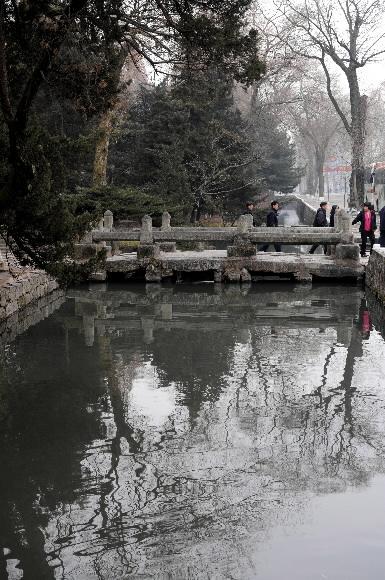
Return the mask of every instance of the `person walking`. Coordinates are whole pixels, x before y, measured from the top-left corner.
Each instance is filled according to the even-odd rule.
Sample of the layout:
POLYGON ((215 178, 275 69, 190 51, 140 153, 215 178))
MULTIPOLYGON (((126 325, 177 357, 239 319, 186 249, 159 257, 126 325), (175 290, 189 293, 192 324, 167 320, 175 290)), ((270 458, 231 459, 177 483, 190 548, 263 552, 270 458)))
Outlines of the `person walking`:
POLYGON ((376 221, 376 215, 374 210, 369 202, 365 202, 362 210, 353 221, 352 224, 360 223, 361 243, 361 256, 366 258, 366 250, 368 237, 371 244, 370 253, 372 253, 374 242, 375 244, 375 233, 374 233, 377 228, 376 221))
MULTIPOLYGON (((273 201, 271 204, 271 209, 267 215, 266 220, 266 226, 269 228, 278 227, 278 215, 279 205, 277 201, 273 201)), ((260 247, 260 251, 266 252, 268 249, 270 244, 267 243, 260 247)), ((275 242, 274 247, 276 252, 281 252, 281 245, 275 242)))
POLYGON ((336 212, 339 208, 338 205, 332 205, 331 211, 330 214, 329 226, 331 227, 335 227, 335 216, 336 212))
MULTIPOLYGON (((328 223, 326 214, 327 206, 328 205, 326 201, 322 202, 321 202, 320 206, 318 209, 314 220, 313 227, 328 227, 328 223)), ((311 248, 309 254, 313 254, 320 244, 314 244, 311 248)), ((324 245, 324 252, 326 255, 327 251, 327 247, 328 246, 324 245)))
POLYGON ((379 242, 381 247, 385 247, 385 205, 381 210, 379 216, 380 214, 380 235, 379 242))
POLYGON ((254 203, 250 201, 249 200, 246 204, 246 209, 243 213, 243 215, 251 215, 253 218, 253 226, 256 227, 256 222, 254 214, 254 203))

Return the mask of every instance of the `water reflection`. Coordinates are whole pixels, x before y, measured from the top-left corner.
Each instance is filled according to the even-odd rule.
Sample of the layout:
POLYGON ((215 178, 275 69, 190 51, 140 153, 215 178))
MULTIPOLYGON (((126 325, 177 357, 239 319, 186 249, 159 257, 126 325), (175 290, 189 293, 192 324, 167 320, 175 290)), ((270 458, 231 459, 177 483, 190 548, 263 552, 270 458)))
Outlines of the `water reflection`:
POLYGON ((373 476, 384 472, 385 422, 383 312, 374 299, 355 287, 296 288, 280 285, 242 289, 238 287, 128 287, 72 291, 59 310, 8 344, 1 358, 0 393, 0 577, 41 579, 60 578, 260 578, 258 559, 274 529, 299 526, 316 494, 344 493, 351 488, 365 488, 373 476))

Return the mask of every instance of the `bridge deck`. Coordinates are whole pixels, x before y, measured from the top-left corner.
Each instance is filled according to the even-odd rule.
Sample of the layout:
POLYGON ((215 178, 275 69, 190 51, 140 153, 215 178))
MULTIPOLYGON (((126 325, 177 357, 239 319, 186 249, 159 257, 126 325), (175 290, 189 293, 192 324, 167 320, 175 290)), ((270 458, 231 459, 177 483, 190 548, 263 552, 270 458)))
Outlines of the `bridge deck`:
POLYGON ((106 269, 108 273, 123 273, 130 274, 150 268, 160 271, 160 278, 180 273, 207 272, 218 272, 226 275, 226 272, 246 270, 253 277, 264 275, 289 276, 297 279, 310 280, 313 276, 323 278, 361 278, 364 274, 364 263, 352 261, 338 261, 331 256, 272 252, 260 252, 250 257, 228 257, 226 250, 208 250, 199 252, 189 251, 183 252, 161 253, 159 257, 145 260, 138 260, 136 253, 116 255, 107 259, 106 269))

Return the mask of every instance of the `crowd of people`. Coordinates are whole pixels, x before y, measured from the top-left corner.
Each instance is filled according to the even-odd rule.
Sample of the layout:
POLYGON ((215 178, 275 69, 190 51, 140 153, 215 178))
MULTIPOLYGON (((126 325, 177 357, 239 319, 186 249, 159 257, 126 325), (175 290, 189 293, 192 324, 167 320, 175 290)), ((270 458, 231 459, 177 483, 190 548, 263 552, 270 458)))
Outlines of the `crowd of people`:
MULTIPOLYGON (((361 240, 360 253, 362 257, 366 257, 368 241, 370 242, 370 254, 376 242, 377 220, 377 215, 373 204, 369 202, 365 202, 361 210, 352 222, 352 225, 359 223, 360 227, 361 240)), ((327 218, 328 202, 322 201, 316 213, 313 225, 315 227, 335 227, 335 219, 336 213, 339 208, 337 205, 332 205, 330 213, 329 220, 327 218)), ((279 203, 275 200, 271 202, 271 208, 266 217, 266 227, 278 227, 279 203)), ((380 234, 379 241, 380 247, 385 247, 385 205, 379 213, 379 230, 380 234)), ((253 225, 256 226, 256 222, 254 214, 254 202, 247 202, 244 214, 253 216, 253 225)), ((269 244, 265 244, 258 249, 265 252, 269 249, 269 244)), ((309 253, 313 254, 320 244, 314 244, 311 248, 309 253)), ((281 245, 277 243, 273 245, 277 252, 281 252, 281 245)), ((326 244, 323 248, 326 255, 327 251, 326 244)))

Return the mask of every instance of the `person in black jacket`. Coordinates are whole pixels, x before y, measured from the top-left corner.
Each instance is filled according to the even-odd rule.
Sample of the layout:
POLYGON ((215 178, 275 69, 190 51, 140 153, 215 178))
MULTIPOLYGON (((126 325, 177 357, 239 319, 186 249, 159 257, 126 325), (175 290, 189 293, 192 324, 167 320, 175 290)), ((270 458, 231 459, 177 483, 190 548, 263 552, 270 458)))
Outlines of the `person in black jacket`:
MULTIPOLYGON (((266 220, 266 226, 269 228, 278 227, 278 213, 279 205, 277 201, 273 201, 271 204, 271 209, 267 215, 266 220)), ((259 250, 265 252, 269 249, 269 244, 264 244, 259 250)), ((281 251, 281 245, 276 243, 274 246, 276 251, 279 252, 281 251)))
POLYGON ((380 237, 379 242, 381 247, 385 247, 385 206, 381 209, 380 214, 380 237))
MULTIPOLYGON (((327 202, 321 202, 320 206, 318 209, 314 220, 313 227, 328 227, 328 223, 326 214, 327 206, 327 202)), ((318 248, 319 244, 314 244, 311 248, 309 253, 314 255, 315 250, 318 248)), ((327 251, 327 247, 328 246, 324 245, 324 252, 326 255, 327 251)))
POLYGON ((329 226, 331 227, 335 227, 335 214, 338 208, 338 205, 332 205, 331 211, 330 214, 329 226))
POLYGON ((366 256, 366 249, 367 243, 368 237, 371 244, 370 253, 372 253, 374 242, 375 244, 375 233, 374 233, 377 228, 376 221, 376 215, 374 210, 369 202, 365 202, 362 210, 353 221, 352 224, 360 223, 361 243, 361 256, 364 257, 366 256))

